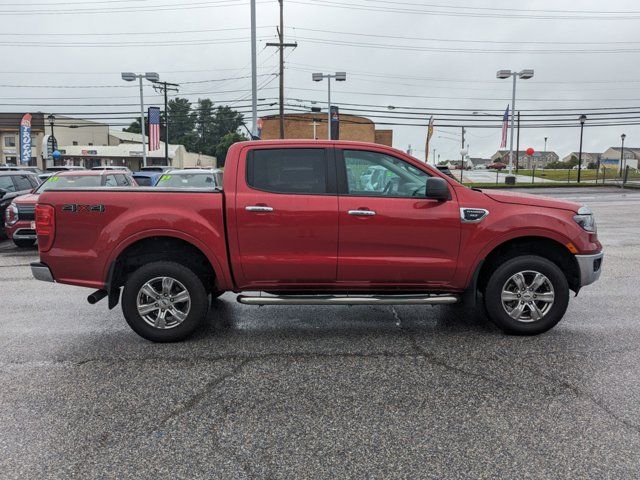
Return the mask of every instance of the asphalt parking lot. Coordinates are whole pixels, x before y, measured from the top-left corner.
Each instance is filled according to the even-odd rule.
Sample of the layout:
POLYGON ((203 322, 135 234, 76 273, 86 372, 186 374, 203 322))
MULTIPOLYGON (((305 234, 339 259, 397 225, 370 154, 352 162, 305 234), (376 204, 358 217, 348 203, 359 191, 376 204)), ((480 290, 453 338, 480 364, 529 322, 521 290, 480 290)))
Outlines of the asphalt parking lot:
POLYGON ((7 242, 0 243, 0 478, 232 478, 638 478, 640 467, 640 295, 640 191, 589 189, 553 189, 532 191, 586 202, 594 208, 606 254, 602 279, 572 299, 565 319, 553 330, 538 337, 508 337, 487 323, 480 312, 460 307, 252 307, 238 305, 228 293, 210 313, 210 322, 190 342, 156 345, 139 338, 127 326, 119 309, 108 311, 104 301, 93 307, 86 302, 88 290, 33 281, 27 264, 36 258, 35 252, 15 249, 7 242))

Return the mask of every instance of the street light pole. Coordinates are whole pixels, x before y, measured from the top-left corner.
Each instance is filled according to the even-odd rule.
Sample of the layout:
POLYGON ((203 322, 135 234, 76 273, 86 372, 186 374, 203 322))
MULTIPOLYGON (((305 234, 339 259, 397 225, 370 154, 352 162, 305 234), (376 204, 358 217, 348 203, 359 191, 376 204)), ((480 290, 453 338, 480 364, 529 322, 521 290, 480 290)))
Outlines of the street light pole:
POLYGON ((331 74, 315 73, 312 74, 312 80, 317 82, 322 81, 325 77, 328 82, 328 95, 327 124, 327 128, 328 132, 327 137, 330 141, 332 139, 331 130, 331 90, 330 86, 332 77, 337 81, 346 81, 346 72, 336 72, 335 74, 331 74))
POLYGON ((513 175, 513 156, 514 136, 514 132, 515 114, 516 108, 515 104, 516 96, 516 76, 514 73, 513 77, 512 100, 511 118, 510 137, 510 143, 509 166, 509 175, 513 175))
POLYGON ((144 117, 144 109, 143 86, 143 77, 139 75, 140 97, 140 108, 141 116, 140 114, 141 129, 142 141, 143 163, 143 167, 147 167, 147 161, 146 142, 145 138, 147 137, 145 132, 146 128, 144 117))
POLYGON ((144 111, 143 82, 143 78, 154 83, 158 83, 160 78, 158 73, 152 72, 148 72, 144 74, 137 74, 130 72, 123 72, 121 75, 122 79, 126 81, 134 81, 139 78, 140 94, 140 113, 141 131, 142 137, 141 141, 142 145, 143 161, 143 166, 146 167, 147 165, 146 137, 144 111))
POLYGON ((577 179, 577 183, 580 183, 581 179, 582 161, 583 134, 584 125, 587 118, 584 114, 579 117, 580 127, 580 134, 579 155, 578 172, 577 179))
POLYGON ((510 138, 509 161, 509 176, 512 176, 513 172, 513 154, 514 132, 515 114, 516 84, 517 78, 525 79, 529 79, 533 77, 534 71, 530 69, 525 69, 519 72, 508 70, 502 70, 498 71, 496 77, 499 79, 505 79, 513 77, 511 113, 511 129, 510 138))

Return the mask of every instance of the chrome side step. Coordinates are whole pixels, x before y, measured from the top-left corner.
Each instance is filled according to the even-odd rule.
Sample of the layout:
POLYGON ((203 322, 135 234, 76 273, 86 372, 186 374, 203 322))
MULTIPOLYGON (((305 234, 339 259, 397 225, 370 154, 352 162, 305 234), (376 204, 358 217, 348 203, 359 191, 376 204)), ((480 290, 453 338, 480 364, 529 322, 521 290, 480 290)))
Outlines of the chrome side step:
POLYGON ((262 306, 265 305, 439 305, 454 304, 460 302, 460 297, 456 295, 423 295, 373 295, 369 296, 365 295, 359 296, 335 295, 310 295, 258 296, 238 295, 237 300, 241 304, 262 306))

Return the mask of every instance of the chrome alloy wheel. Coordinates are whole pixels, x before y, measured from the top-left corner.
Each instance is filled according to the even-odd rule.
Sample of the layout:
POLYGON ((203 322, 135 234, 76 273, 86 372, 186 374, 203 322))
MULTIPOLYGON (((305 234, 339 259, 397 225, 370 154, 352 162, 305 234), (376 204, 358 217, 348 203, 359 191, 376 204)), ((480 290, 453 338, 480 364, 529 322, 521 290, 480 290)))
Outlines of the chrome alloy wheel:
POLYGON ((549 279, 541 273, 534 271, 523 271, 515 274, 506 281, 502 289, 501 296, 502 305, 507 314, 516 321, 523 322, 534 322, 543 318, 551 309, 554 303, 555 293, 552 285, 549 279))
POLYGON ((162 329, 169 329, 179 326, 187 317, 191 307, 191 299, 189 293, 183 284, 174 278, 168 277, 156 277, 145 283, 140 289, 137 296, 137 309, 139 314, 145 322, 155 328, 162 329))

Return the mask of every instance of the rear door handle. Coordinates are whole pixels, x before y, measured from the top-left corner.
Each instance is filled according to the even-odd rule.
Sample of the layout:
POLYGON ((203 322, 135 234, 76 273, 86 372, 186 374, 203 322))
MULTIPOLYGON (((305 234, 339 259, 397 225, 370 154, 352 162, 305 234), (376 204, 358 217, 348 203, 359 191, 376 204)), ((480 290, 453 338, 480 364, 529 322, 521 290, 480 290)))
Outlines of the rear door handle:
POLYGON ((245 209, 246 211, 255 212, 271 212, 275 210, 271 207, 267 206, 246 206, 245 209))
POLYGON ((376 212, 371 210, 349 210, 348 213, 349 215, 358 216, 372 216, 376 215, 376 212))

